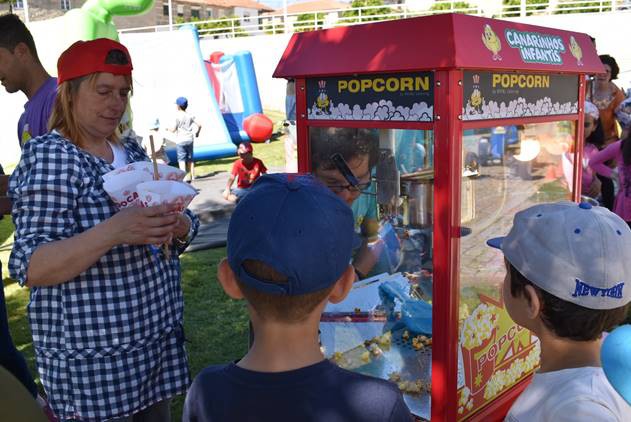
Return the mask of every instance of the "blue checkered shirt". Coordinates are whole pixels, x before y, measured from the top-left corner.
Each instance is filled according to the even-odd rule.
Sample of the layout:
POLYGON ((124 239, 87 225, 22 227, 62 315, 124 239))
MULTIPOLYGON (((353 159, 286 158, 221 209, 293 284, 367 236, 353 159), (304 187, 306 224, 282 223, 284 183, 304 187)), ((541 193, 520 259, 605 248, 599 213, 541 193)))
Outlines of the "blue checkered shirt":
MULTIPOLYGON (((120 245, 110 250, 91 267, 74 278, 56 286, 31 288, 28 312, 39 373, 52 408, 60 419, 102 420, 130 415, 159 401, 184 393, 189 383, 189 374, 182 327, 183 309, 179 255, 185 247, 172 246, 170 260, 150 246, 120 245)), ((118 210, 103 188, 102 175, 114 169, 109 163, 78 148, 54 132, 29 141, 24 147, 20 163, 10 178, 9 195, 13 201, 13 219, 16 227, 14 244, 9 263, 10 274, 21 284, 25 284, 31 254, 42 244, 69 238, 91 228, 114 215, 118 210)), ((128 162, 149 160, 145 152, 132 138, 124 138, 123 142, 128 162)), ((193 223, 193 236, 198 231, 199 219, 187 209, 193 223)))

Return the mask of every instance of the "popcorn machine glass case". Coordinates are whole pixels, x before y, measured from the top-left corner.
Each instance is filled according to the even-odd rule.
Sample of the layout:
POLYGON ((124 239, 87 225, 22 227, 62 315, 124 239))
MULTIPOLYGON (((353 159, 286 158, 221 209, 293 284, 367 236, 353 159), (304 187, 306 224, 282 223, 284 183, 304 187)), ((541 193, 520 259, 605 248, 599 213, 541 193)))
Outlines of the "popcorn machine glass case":
POLYGON ((416 418, 434 421, 501 420, 539 363, 538 339, 512 322, 505 308, 501 289, 505 272, 502 254, 484 244, 488 238, 508 233, 515 212, 539 202, 579 199, 583 129, 584 74, 603 71, 587 35, 463 15, 441 15, 294 34, 274 75, 296 79, 299 172, 312 172, 353 208, 357 238, 353 261, 359 277, 345 302, 326 305, 319 334, 325 355, 343 368, 394 381, 403 392, 406 403, 416 418), (413 55, 406 49, 410 38, 433 40, 413 55))

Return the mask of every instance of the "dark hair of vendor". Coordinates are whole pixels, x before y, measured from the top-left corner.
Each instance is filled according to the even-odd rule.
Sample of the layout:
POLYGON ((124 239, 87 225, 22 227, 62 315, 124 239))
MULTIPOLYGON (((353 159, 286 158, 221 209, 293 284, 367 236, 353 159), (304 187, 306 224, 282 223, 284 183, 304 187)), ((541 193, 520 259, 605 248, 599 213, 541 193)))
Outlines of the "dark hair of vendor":
POLYGON ((311 127, 309 134, 311 150, 312 166, 313 170, 319 169, 328 170, 337 168, 330 156, 338 152, 343 158, 347 162, 358 156, 368 155, 370 168, 374 167, 378 161, 379 153, 379 139, 377 130, 373 129, 341 128, 327 128, 311 127))
POLYGON ((511 264, 507 261, 510 274, 510 292, 513 297, 518 297, 525 294, 525 287, 529 285, 534 288, 542 305, 541 318, 546 327, 560 337, 580 341, 591 341, 599 339, 603 331, 609 330, 623 322, 627 314, 630 305, 608 310, 599 310, 586 308, 561 299, 539 288, 526 278, 511 264))

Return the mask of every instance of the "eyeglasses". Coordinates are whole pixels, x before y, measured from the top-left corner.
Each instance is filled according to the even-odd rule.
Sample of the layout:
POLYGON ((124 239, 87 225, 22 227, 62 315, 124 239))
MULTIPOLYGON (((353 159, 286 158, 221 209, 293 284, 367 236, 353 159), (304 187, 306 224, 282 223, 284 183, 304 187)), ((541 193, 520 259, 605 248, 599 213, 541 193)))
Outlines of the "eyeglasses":
POLYGON ((346 190, 352 193, 356 193, 358 192, 366 194, 372 194, 368 190, 373 182, 369 181, 365 183, 360 183, 356 185, 346 184, 348 185, 326 185, 333 193, 338 194, 346 190))

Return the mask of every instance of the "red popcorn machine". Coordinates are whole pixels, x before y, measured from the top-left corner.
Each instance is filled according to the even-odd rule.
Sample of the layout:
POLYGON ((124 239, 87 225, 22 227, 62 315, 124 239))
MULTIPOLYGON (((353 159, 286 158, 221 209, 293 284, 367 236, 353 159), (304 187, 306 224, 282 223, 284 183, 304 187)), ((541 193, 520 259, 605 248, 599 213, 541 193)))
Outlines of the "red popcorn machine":
POLYGON ((581 199, 583 109, 588 76, 605 71, 588 35, 505 21, 455 14, 430 16, 293 34, 273 76, 295 80, 299 172, 313 172, 353 207, 360 246, 356 256, 359 279, 344 302, 327 306, 321 322, 321 342, 326 356, 345 368, 394 381, 403 392, 407 405, 418 419, 437 421, 501 421, 539 364, 538 339, 514 323, 504 309, 501 290, 505 272, 502 254, 484 244, 488 238, 508 233, 515 212, 537 203, 581 199))

